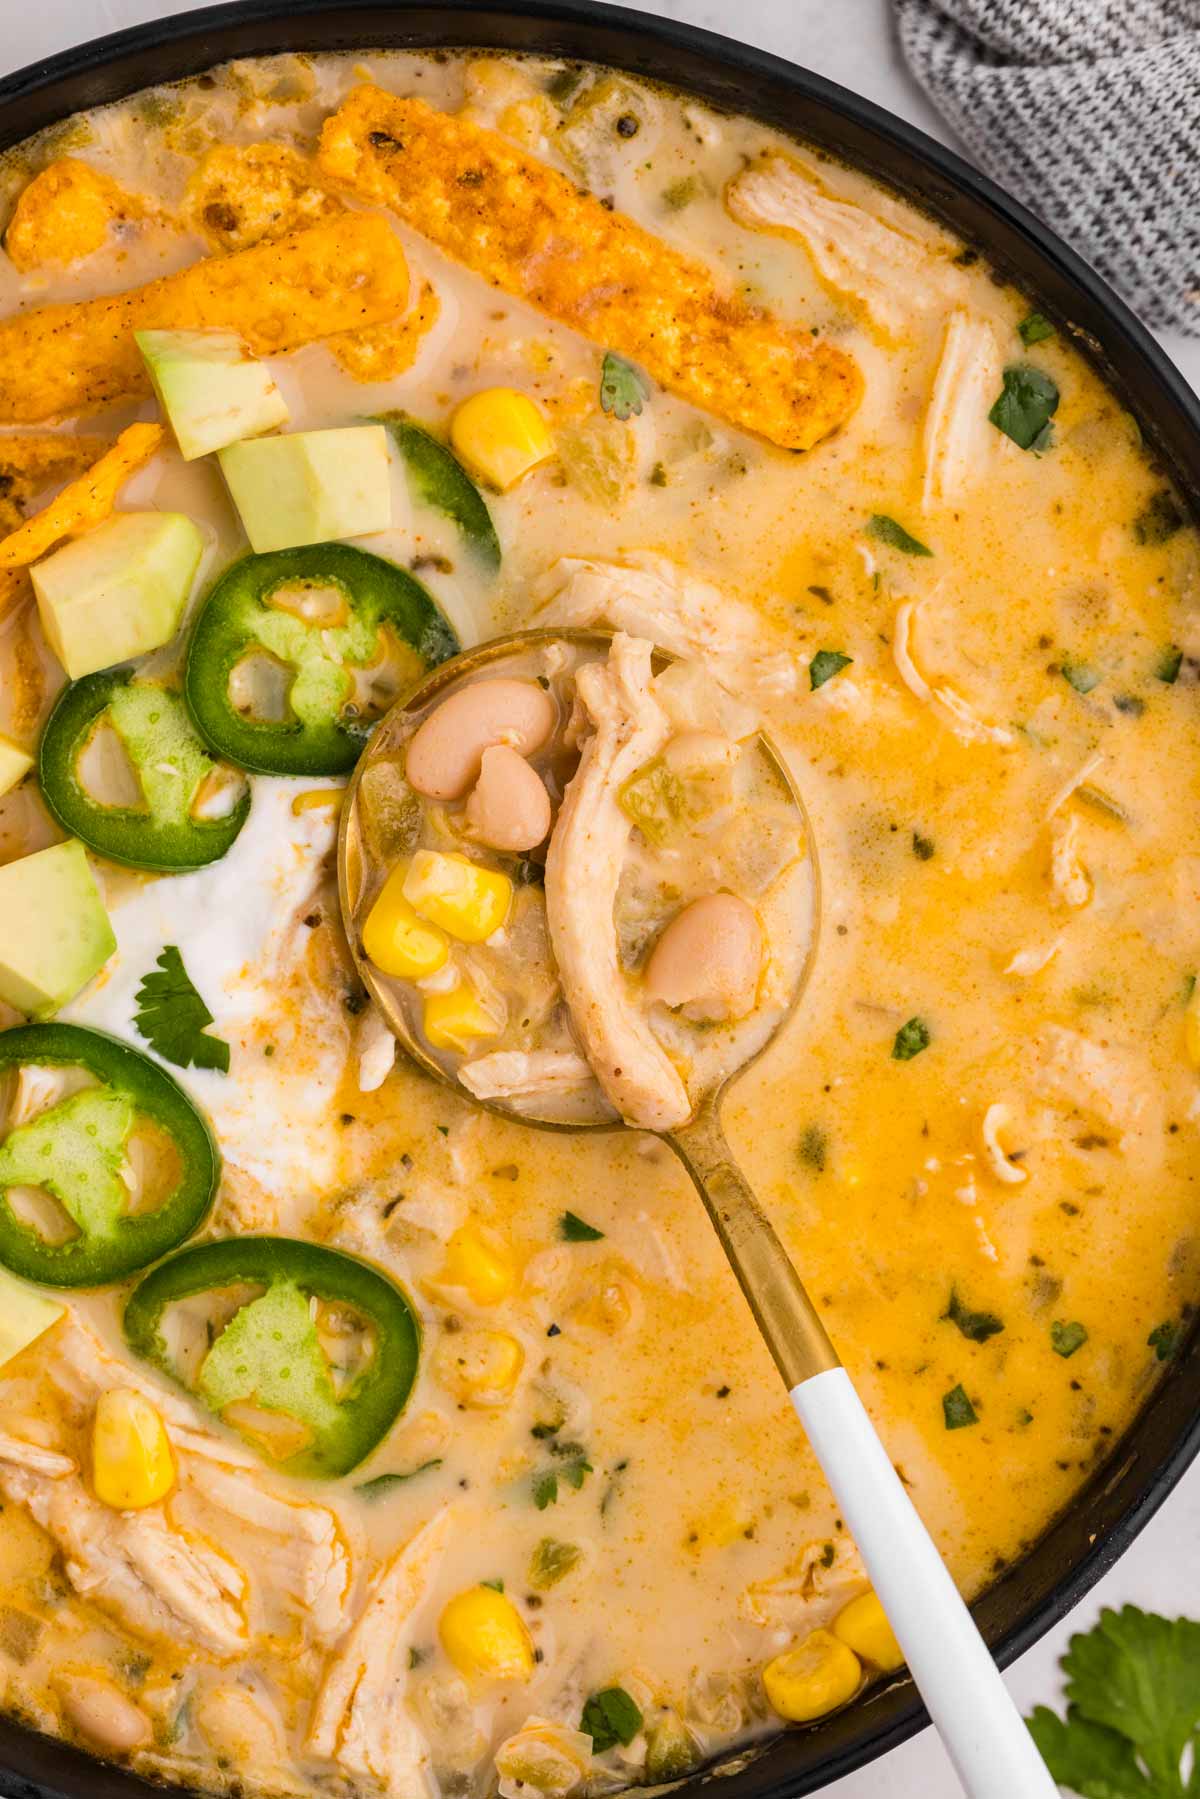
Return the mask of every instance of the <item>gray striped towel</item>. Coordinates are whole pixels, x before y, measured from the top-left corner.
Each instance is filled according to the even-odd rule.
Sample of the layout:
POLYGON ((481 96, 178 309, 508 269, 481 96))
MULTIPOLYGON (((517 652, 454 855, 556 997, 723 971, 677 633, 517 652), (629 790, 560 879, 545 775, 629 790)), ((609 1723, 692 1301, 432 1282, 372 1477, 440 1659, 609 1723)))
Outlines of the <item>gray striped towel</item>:
POLYGON ((913 72, 980 165, 1042 217, 1117 287, 1149 324, 1200 334, 1200 0, 894 0, 902 46, 913 72))

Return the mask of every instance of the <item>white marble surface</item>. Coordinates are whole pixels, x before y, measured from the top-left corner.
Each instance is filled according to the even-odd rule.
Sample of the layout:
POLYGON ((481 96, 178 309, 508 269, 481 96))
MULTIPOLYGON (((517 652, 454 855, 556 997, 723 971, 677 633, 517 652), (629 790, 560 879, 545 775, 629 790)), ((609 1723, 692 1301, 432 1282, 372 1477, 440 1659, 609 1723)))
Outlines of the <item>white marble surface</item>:
MULTIPOLYGON (((641 11, 688 21, 755 44, 810 67, 881 104, 948 142, 954 141, 907 72, 891 30, 889 0, 642 0, 641 11)), ((1101 1604, 1137 1603, 1145 1608, 1200 1617, 1200 1464, 1188 1476, 1135 1545, 1066 1622, 1054 1630, 1009 1672, 1010 1687, 1022 1709, 1058 1697, 1057 1661, 1072 1630, 1090 1625, 1101 1604)), ((153 0, 41 0, 32 8, 6 0, 0 71, 21 67, 67 45, 186 7, 153 0)), ((936 1742, 929 1731, 882 1761, 825 1789, 830 1799, 955 1799, 961 1792, 936 1742)), ((1200 388, 1200 341, 1167 334, 1162 341, 1194 384, 1200 388)))

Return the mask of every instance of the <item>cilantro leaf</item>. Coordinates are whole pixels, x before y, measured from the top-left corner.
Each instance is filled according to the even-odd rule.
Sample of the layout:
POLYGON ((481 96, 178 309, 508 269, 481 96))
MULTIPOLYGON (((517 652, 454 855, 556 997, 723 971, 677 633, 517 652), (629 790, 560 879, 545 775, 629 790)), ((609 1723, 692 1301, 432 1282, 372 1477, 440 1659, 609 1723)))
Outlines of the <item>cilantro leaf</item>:
POLYGON ((632 416, 641 414, 645 402, 650 396, 649 382, 634 365, 614 352, 608 351, 603 358, 599 396, 602 410, 615 416, 618 420, 626 421, 632 416))
POLYGON ((1183 651, 1175 646, 1168 646, 1163 649, 1154 668, 1154 677, 1164 684, 1173 685, 1178 677, 1183 659, 1183 651))
POLYGON ((1147 1345, 1155 1350, 1158 1361, 1163 1362, 1172 1358, 1178 1349, 1182 1325, 1173 1321, 1166 1321, 1153 1328, 1147 1339, 1147 1345))
POLYGON ((1135 539, 1140 545, 1161 545, 1175 535, 1185 522, 1184 516, 1173 494, 1167 488, 1155 492, 1134 520, 1132 528, 1135 539))
POLYGON ((643 1715, 632 1697, 622 1687, 611 1687, 592 1694, 583 1707, 580 1729, 592 1737, 593 1753, 599 1755, 618 1744, 628 1746, 643 1726, 643 1715))
POLYGON ((535 1507, 541 1511, 558 1502, 560 1477, 572 1490, 580 1490, 587 1475, 594 1471, 581 1447, 573 1444, 552 1444, 554 1452, 568 1456, 559 1467, 548 1467, 538 1471, 532 1476, 531 1489, 535 1507))
POLYGON ((1017 329, 1024 344, 1029 347, 1055 336, 1055 328, 1045 316, 1036 310, 1031 310, 1019 323, 1017 329))
POLYGON ((978 1422, 978 1415, 970 1399, 960 1383, 943 1396, 942 1402, 945 1428, 951 1430, 972 1426, 978 1422))
POLYGON ((910 555, 925 557, 931 557, 934 551, 910 534, 899 522, 889 516, 876 514, 871 516, 866 527, 868 534, 891 547, 910 555))
POLYGON ((420 1475, 443 1465, 443 1458, 432 1458, 406 1472, 385 1472, 358 1485, 353 1489, 359 1496, 371 1503, 384 1497, 396 1488, 415 1479, 420 1475))
POLYGON ((1071 1322, 1055 1321, 1051 1327, 1051 1342, 1055 1353, 1067 1360, 1088 1342, 1089 1333, 1081 1322, 1071 1322))
POLYGON ((588 1224, 572 1211, 566 1211, 559 1220, 558 1233, 560 1238, 568 1242, 589 1242, 601 1240, 605 1236, 604 1232, 588 1224))
POLYGON ((809 666, 811 691, 815 691, 852 663, 853 659, 842 651, 822 649, 814 655, 809 666))
POLYGON ((928 1025, 917 1015, 907 1021, 896 1033, 891 1054, 893 1059, 904 1061, 911 1059, 926 1049, 931 1041, 931 1035, 928 1025))
POLYGON ((1150 1785, 1138 1765, 1132 1746, 1115 1732, 1092 1722, 1072 1707, 1065 1722, 1048 1708, 1040 1705, 1026 1722, 1054 1780, 1085 1799, 1156 1799, 1158 1789, 1150 1785))
POLYGON ((1003 1321, 996 1315, 985 1312, 973 1312, 962 1303, 956 1289, 952 1288, 948 1307, 941 1320, 953 1322, 963 1335, 971 1341, 982 1343, 1005 1329, 1003 1321))
POLYGON ((205 1034, 214 1017, 189 979, 177 946, 165 946, 157 959, 157 969, 146 974, 134 998, 138 1009, 134 1019, 135 1028, 163 1059, 181 1068, 192 1066, 229 1072, 230 1048, 226 1041, 205 1034))
POLYGON ((1059 404, 1059 390, 1053 380, 1041 370, 1028 364, 1014 364, 1003 371, 1001 392, 988 414, 989 421, 1024 450, 1041 450, 1049 445, 1049 423, 1059 404))

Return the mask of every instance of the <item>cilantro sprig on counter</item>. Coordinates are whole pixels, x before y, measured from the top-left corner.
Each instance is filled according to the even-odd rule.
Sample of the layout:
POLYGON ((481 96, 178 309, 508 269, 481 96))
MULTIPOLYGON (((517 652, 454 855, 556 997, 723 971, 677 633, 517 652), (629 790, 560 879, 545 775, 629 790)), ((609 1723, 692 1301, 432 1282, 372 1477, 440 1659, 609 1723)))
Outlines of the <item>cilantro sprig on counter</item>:
POLYGON ((1068 1706, 1065 1720, 1045 1706, 1037 1707, 1027 1723, 1054 1779, 1081 1799, 1183 1799, 1200 1791, 1200 1643, 1200 1623, 1184 1619, 1171 1620, 1127 1605, 1119 1612, 1107 1608, 1092 1631, 1074 1636, 1062 1661, 1068 1706), (1191 1776, 1185 1780, 1183 1763, 1190 1750, 1191 1776))
POLYGON ((181 1068, 192 1066, 228 1073, 230 1062, 230 1044, 207 1034, 206 1027, 214 1022, 213 1016, 189 978, 177 946, 167 945, 158 956, 156 969, 146 974, 134 998, 138 1009, 133 1022, 138 1032, 163 1059, 181 1068))

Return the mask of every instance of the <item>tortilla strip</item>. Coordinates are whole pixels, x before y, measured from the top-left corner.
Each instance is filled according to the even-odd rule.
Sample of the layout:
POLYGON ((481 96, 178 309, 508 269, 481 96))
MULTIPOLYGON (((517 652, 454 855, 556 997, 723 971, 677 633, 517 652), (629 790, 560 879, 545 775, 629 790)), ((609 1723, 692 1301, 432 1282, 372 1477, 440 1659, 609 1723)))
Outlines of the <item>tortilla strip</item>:
POLYGON ((107 244, 113 225, 145 216, 147 208, 140 198, 125 191, 112 178, 76 157, 64 157, 49 164, 29 182, 20 194, 5 233, 3 245, 15 267, 24 273, 43 266, 67 265, 92 254, 107 244))
POLYGON ((394 379, 409 369, 415 361, 425 336, 437 321, 440 313, 440 302, 433 286, 426 281, 416 303, 403 317, 382 325, 336 335, 326 340, 326 346, 341 367, 358 381, 376 383, 394 379))
POLYGON ((150 382, 132 335, 134 329, 222 327, 239 331, 254 355, 271 355, 338 332, 390 321, 405 310, 408 292, 407 267, 401 243, 384 218, 348 213, 275 243, 201 261, 180 272, 126 292, 81 302, 50 305, 0 321, 0 422, 28 423, 70 415, 150 392, 150 382))
POLYGON ((863 382, 856 364, 840 347, 786 324, 718 287, 708 268, 672 248, 505 139, 415 98, 398 98, 370 85, 357 88, 323 126, 317 162, 323 173, 361 199, 386 205, 445 252, 501 289, 534 305, 599 344, 633 358, 667 389, 710 412, 788 449, 806 449, 846 421, 858 403, 863 382))
POLYGON ((165 435, 164 426, 154 423, 135 423, 122 432, 110 449, 84 474, 67 485, 50 503, 0 542, 0 570, 28 566, 47 554, 61 538, 86 530, 102 522, 112 512, 118 492, 127 479, 159 449, 165 435))
POLYGON ((47 432, 0 436, 0 533, 6 535, 20 526, 28 504, 37 493, 59 481, 69 480, 95 463, 109 446, 109 440, 98 435, 69 435, 47 432))

